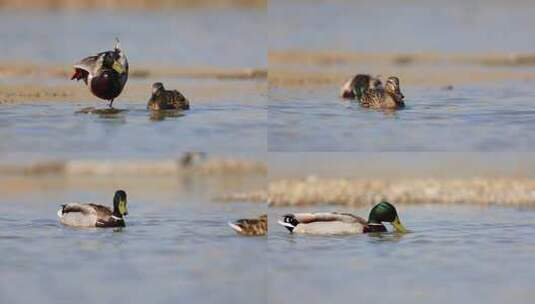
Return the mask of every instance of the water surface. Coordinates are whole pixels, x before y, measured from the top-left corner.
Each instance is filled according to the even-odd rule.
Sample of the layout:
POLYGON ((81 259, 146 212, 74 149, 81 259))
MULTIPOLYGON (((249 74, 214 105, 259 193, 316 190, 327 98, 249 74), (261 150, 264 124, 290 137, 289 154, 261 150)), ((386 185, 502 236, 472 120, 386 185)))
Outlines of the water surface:
POLYGON ((297 89, 293 88, 270 88, 270 101, 268 109, 268 150, 273 151, 467 151, 531 151, 535 146, 535 138, 532 127, 535 122, 535 112, 533 83, 528 81, 517 83, 507 83, 492 85, 467 85, 457 86, 451 91, 439 87, 407 86, 401 87, 406 99, 406 108, 398 111, 382 111, 360 107, 358 103, 346 101, 337 97, 338 88, 333 86, 321 86, 297 89))
MULTIPOLYGON (((250 203, 217 203, 201 196, 176 192, 159 190, 156 182, 144 191, 126 187, 129 194, 129 214, 126 227, 122 229, 75 229, 62 226, 58 223, 56 212, 61 202, 76 200, 108 203, 113 193, 66 188, 52 190, 38 187, 30 193, 15 195, 0 200, 0 250, 4 253, 0 263, 0 303, 86 303, 109 302, 142 303, 227 303, 266 302, 266 284, 265 255, 267 244, 265 237, 238 237, 227 225, 227 221, 248 216, 256 216, 265 211, 261 205, 250 203)), ((109 184, 117 184, 112 179, 109 184)))
MULTIPOLYGON (((149 159, 175 158, 185 151, 235 152, 246 151, 266 151, 266 109, 267 97, 261 92, 252 95, 248 92, 238 93, 227 96, 219 95, 208 101, 198 102, 195 96, 188 97, 191 101, 191 109, 183 112, 172 112, 161 115, 152 113, 146 109, 146 97, 131 99, 120 98, 114 105, 117 109, 128 110, 114 115, 74 114, 81 109, 90 106, 105 108, 106 104, 95 98, 90 101, 38 101, 34 103, 30 101, 18 104, 3 104, 0 108, 0 157, 4 162, 9 161, 27 162, 39 160, 78 159, 149 159)), ((225 82, 232 87, 232 82, 225 82)), ((253 81, 250 86, 255 86, 253 81)))
POLYGON ((535 23, 532 17, 535 12, 535 5, 528 1, 491 1, 478 0, 474 1, 427 1, 423 0, 409 1, 389 0, 379 3, 370 0, 358 1, 343 0, 325 1, 294 0, 296 1, 272 0, 269 6, 269 49, 278 49, 321 50, 373 52, 442 52, 453 53, 468 52, 475 53, 498 52, 532 52, 535 47, 535 41, 524 38, 530 36, 535 23))
MULTIPOLYGON (((344 210, 336 207, 299 209, 279 208, 270 209, 269 264, 269 291, 271 303, 294 303, 296 298, 305 303, 379 302, 386 303, 530 303, 535 295, 532 286, 535 275, 535 240, 532 236, 535 232, 534 211, 500 208, 422 206, 398 208, 401 219, 412 232, 402 236, 390 233, 377 235, 329 236, 312 236, 292 235, 275 223, 277 217, 289 212, 301 212, 313 210, 344 210)), ((364 216, 369 212, 368 208, 359 210, 346 210, 364 216)))

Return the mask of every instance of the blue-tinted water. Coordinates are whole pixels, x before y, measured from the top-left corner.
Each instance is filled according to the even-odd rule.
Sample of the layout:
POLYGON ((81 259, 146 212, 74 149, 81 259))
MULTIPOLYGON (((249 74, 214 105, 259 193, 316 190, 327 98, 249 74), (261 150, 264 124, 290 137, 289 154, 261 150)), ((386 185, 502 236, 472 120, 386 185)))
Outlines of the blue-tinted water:
POLYGON ((271 303, 293 303, 297 299, 302 302, 311 303, 367 302, 392 303, 530 303, 535 295, 531 287, 535 274, 534 258, 535 240, 532 236, 535 232, 534 218, 535 214, 532 210, 519 210, 508 208, 497 208, 421 206, 398 208, 401 220, 412 232, 405 235, 385 234, 378 236, 364 235, 342 236, 314 236, 292 235, 274 222, 284 213, 317 210, 340 210, 366 216, 369 209, 347 210, 340 208, 270 208, 269 264, 269 291, 271 303))
MULTIPOLYGON (((266 303, 266 270, 265 255, 267 244, 265 237, 239 237, 227 225, 228 221, 266 213, 262 204, 229 202, 225 203, 214 202, 205 194, 211 191, 208 184, 182 184, 179 179, 163 180, 159 178, 146 179, 144 184, 135 178, 97 179, 81 182, 45 178, 37 182, 31 191, 12 191, 0 200, 0 250, 4 253, 0 263, 0 303, 93 303, 97 302, 160 303, 192 302, 201 303, 244 303, 250 301, 266 303), (113 189, 122 188, 128 192, 128 208, 127 227, 120 229, 75 229, 59 225, 56 212, 61 203, 72 201, 88 201, 111 205, 113 189), (200 188, 204 194, 197 194, 196 186, 200 188)), ((239 182, 233 186, 227 181, 222 184, 225 188, 236 189, 241 187, 239 182)))
POLYGON ((343 100, 338 97, 338 88, 333 86, 324 86, 305 88, 270 88, 270 99, 268 109, 268 150, 273 151, 461 151, 532 151, 535 147, 535 138, 531 128, 535 122, 535 92, 531 81, 516 83, 498 84, 494 86, 474 85, 455 86, 454 90, 445 90, 440 87, 410 86, 401 86, 405 96, 406 108, 398 111, 388 112, 363 108, 357 103, 343 100))

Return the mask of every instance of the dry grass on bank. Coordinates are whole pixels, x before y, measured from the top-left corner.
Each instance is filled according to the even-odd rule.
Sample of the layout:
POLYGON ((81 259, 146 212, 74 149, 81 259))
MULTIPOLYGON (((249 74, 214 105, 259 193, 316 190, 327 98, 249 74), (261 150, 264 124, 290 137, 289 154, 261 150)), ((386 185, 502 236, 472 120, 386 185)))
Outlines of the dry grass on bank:
POLYGON ((232 194, 219 198, 223 200, 258 200, 267 202, 272 206, 342 205, 353 207, 359 207, 371 205, 383 199, 390 201, 396 204, 464 204, 487 205, 520 206, 535 207, 535 180, 527 179, 503 178, 439 179, 426 178, 396 181, 353 179, 325 179, 313 177, 304 179, 284 180, 274 181, 269 184, 268 191, 247 193, 232 194))

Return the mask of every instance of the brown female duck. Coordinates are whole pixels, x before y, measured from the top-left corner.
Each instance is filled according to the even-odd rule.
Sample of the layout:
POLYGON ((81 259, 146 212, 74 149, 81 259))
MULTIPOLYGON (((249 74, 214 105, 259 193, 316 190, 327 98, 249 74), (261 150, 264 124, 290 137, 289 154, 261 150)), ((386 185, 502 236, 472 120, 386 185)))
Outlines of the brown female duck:
POLYGON ((377 89, 382 88, 382 83, 379 78, 373 77, 367 74, 358 74, 353 77, 347 80, 341 88, 340 91, 340 97, 346 99, 355 99, 360 101, 362 96, 366 90, 370 89, 377 89))
POLYGON ((371 88, 364 90, 363 94, 360 100, 360 104, 365 107, 375 108, 380 109, 396 109, 403 108, 405 105, 403 100, 404 96, 400 90, 399 78, 391 76, 387 80, 384 88, 377 88, 373 89, 371 88))
POLYGON ((265 214, 257 218, 249 219, 240 219, 234 222, 228 222, 229 226, 239 234, 247 236, 259 236, 266 235, 268 230, 267 221, 267 215, 265 214))
POLYGON ((189 102, 179 91, 175 90, 166 90, 161 82, 153 83, 152 90, 152 95, 147 105, 147 109, 152 110, 188 110, 190 107, 189 102))

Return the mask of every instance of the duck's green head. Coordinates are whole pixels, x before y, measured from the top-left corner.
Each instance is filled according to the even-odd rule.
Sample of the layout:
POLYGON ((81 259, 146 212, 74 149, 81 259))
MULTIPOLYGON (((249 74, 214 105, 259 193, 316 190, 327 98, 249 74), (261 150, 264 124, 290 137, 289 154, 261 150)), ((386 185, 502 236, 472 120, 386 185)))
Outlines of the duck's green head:
POLYGON ((373 207, 370 212, 368 222, 370 224, 380 224, 383 222, 388 222, 392 224, 396 232, 405 233, 409 231, 404 227, 400 221, 395 207, 391 204, 385 201, 383 201, 373 207))
POLYGON ((114 214, 116 214, 120 216, 128 215, 127 202, 127 197, 125 191, 121 190, 119 190, 115 192, 114 199, 114 214))
POLYGON ((117 73, 121 74, 125 72, 125 68, 123 66, 119 61, 119 56, 116 52, 108 51, 110 52, 105 52, 101 54, 102 58, 102 65, 104 68, 111 69, 115 70, 117 73))

